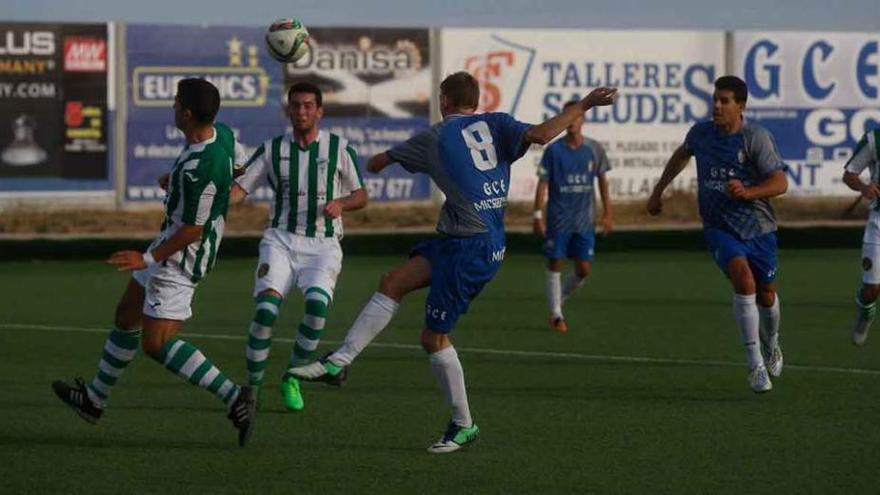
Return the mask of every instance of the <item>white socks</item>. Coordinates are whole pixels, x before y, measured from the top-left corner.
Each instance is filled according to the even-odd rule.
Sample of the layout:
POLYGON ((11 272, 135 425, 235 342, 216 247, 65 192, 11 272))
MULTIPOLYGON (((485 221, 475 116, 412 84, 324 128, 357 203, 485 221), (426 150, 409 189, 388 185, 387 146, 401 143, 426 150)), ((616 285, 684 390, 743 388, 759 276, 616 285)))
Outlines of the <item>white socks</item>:
POLYGON ((555 318, 562 318, 561 275, 560 273, 547 270, 546 275, 546 287, 548 306, 552 316, 555 318))
POLYGON ((452 410, 452 421, 463 427, 470 427, 473 423, 470 413, 464 379, 463 369, 455 349, 451 346, 429 355, 429 361, 432 369, 437 379, 438 384, 452 410))
POLYGON ((761 331, 761 339, 766 348, 771 351, 778 345, 780 318, 780 302, 778 293, 777 293, 773 304, 770 308, 758 305, 758 310, 760 315, 761 331))
POLYGON ((759 340, 759 314, 755 294, 746 295, 734 294, 733 313, 739 329, 743 344, 745 348, 749 369, 753 369, 758 366, 763 364, 763 358, 760 351, 759 340))
POLYGON ((568 274, 562 284, 562 302, 564 303, 567 298, 577 289, 583 285, 586 279, 578 276, 576 272, 571 272, 573 273, 568 274))
POLYGON ((399 307, 399 303, 384 294, 376 292, 362 310, 346 335, 343 345, 332 354, 329 358, 333 363, 342 366, 349 365, 378 334, 387 326, 399 307))

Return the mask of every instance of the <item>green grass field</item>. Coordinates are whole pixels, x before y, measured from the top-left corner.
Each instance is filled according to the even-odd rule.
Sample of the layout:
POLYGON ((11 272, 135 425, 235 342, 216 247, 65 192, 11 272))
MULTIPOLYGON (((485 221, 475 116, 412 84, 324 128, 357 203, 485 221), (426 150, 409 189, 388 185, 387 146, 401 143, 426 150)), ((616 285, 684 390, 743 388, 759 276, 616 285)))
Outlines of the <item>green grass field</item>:
MULTIPOLYGON (((180 380, 141 354, 125 373, 99 426, 89 426, 53 396, 49 384, 54 378, 92 377, 113 308, 127 279, 99 262, 0 262, 0 468, 4 493, 645 493, 878 493, 877 466, 880 459, 880 332, 860 350, 849 343, 854 291, 859 275, 859 253, 853 250, 787 250, 781 253, 782 342, 787 368, 771 393, 759 397, 748 389, 742 348, 732 319, 730 289, 705 252, 600 253, 591 281, 565 307, 571 330, 563 336, 547 330, 542 258, 511 254, 497 278, 473 305, 452 336, 465 368, 472 410, 483 434, 472 448, 449 456, 431 456, 423 450, 441 434, 449 415, 423 353, 417 347, 425 293, 406 299, 393 323, 353 366, 349 382, 340 390, 313 383, 305 386, 306 410, 301 414, 284 412, 276 389, 301 312, 300 297, 292 298, 278 324, 265 397, 250 445, 240 450, 220 403, 211 395, 180 380)), ((249 297, 254 259, 223 260, 197 293, 193 317, 184 331, 214 362, 239 380, 245 378, 244 339, 253 308, 249 297)), ((380 273, 403 258, 347 257, 322 349, 338 342, 374 289, 380 273)))

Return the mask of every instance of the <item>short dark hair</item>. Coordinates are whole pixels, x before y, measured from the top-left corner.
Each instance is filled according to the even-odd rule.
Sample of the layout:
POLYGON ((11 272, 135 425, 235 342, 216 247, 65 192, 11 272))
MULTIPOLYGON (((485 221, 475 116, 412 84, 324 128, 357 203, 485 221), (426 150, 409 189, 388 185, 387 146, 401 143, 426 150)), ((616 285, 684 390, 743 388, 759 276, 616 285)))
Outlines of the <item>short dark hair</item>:
POLYGON ((475 78, 468 72, 461 71, 452 74, 448 76, 441 82, 440 87, 441 94, 447 97, 454 108, 478 108, 480 95, 479 84, 475 78))
POLYGON ((323 101, 322 93, 319 87, 313 83, 305 82, 297 82, 290 87, 287 96, 289 103, 294 93, 307 93, 314 94, 317 106, 318 108, 322 107, 323 101))
POLYGON ((743 80, 736 76, 730 75, 718 77, 714 84, 716 91, 723 90, 733 91, 734 96, 734 100, 739 103, 747 103, 748 91, 746 83, 743 80))
POLYGON ((209 124, 213 122, 220 108, 220 97, 218 89, 210 82, 202 78, 186 78, 179 81, 177 85, 177 96, 181 109, 190 111, 195 121, 204 124, 209 124))

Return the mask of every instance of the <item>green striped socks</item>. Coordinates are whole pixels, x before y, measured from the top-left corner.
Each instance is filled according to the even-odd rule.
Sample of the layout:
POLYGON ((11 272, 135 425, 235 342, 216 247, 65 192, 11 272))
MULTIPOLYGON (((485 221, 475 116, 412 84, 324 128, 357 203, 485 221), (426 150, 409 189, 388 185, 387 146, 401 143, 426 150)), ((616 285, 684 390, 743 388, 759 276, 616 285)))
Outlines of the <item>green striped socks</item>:
POLYGON ((118 380, 127 366, 135 357, 140 342, 141 330, 127 331, 112 327, 104 346, 102 356, 99 362, 97 374, 87 386, 93 398, 97 398, 99 403, 103 404, 108 398, 111 390, 118 380))
POLYGON ((186 379, 191 383, 207 390, 214 394, 228 406, 238 397, 239 387, 209 361, 194 345, 176 338, 170 338, 162 348, 159 359, 167 369, 186 379))
POLYGON ((277 318, 282 300, 274 295, 259 295, 256 299, 256 310, 249 329, 249 336, 246 351, 247 366, 250 385, 257 386, 262 385, 266 366, 267 366, 271 343, 272 326, 277 318))
POLYGON ((317 287, 310 287, 305 294, 305 313, 298 328, 298 332, 289 363, 291 368, 303 365, 311 361, 318 346, 325 324, 331 297, 327 292, 317 287))

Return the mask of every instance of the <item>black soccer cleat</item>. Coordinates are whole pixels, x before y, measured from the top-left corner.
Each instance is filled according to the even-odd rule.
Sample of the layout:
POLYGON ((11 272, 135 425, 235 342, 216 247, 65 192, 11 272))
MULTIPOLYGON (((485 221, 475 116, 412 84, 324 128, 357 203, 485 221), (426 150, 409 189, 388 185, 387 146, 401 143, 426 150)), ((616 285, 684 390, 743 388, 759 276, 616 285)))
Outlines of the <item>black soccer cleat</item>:
POLYGON ((256 412, 256 400, 253 388, 248 386, 242 386, 238 396, 234 402, 230 405, 227 416, 232 421, 233 425, 238 431, 238 442, 240 447, 244 447, 252 433, 256 412))
POLYGON ((332 386, 340 387, 347 381, 350 365, 345 365, 340 368, 332 363, 328 358, 332 353, 328 352, 319 360, 330 372, 323 376, 321 380, 322 382, 332 386))
POLYGON ((91 424, 96 424, 103 414, 103 408, 92 401, 89 396, 83 378, 75 378, 75 387, 70 386, 65 382, 58 380, 52 383, 53 390, 58 397, 69 406, 74 409, 79 416, 91 424))

